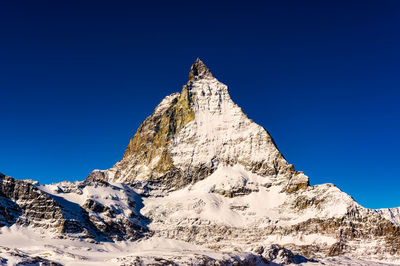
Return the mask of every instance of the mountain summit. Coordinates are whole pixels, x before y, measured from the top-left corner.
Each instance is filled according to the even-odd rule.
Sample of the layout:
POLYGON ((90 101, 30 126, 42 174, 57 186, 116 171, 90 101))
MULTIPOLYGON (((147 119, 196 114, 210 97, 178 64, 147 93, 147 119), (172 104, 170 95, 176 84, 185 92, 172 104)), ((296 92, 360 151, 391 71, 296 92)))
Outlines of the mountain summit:
POLYGON ((175 93, 165 98, 156 108, 153 114, 142 123, 130 142, 122 160, 117 163, 113 168, 103 172, 95 171, 94 175, 99 176, 108 181, 129 182, 150 180, 160 184, 163 190, 175 190, 204 179, 218 169, 218 167, 239 165, 243 166, 246 170, 260 175, 273 177, 274 182, 285 184, 286 190, 292 192, 308 186, 308 178, 301 172, 297 172, 292 165, 288 164, 277 148, 272 138, 266 130, 249 119, 243 112, 232 100, 228 91, 228 87, 217 80, 201 60, 197 59, 190 69, 189 80, 180 93, 175 93))
POLYGON ((191 67, 189 74, 189 81, 194 81, 200 79, 207 78, 211 78, 213 77, 208 67, 207 67, 198 57, 195 62, 191 67))

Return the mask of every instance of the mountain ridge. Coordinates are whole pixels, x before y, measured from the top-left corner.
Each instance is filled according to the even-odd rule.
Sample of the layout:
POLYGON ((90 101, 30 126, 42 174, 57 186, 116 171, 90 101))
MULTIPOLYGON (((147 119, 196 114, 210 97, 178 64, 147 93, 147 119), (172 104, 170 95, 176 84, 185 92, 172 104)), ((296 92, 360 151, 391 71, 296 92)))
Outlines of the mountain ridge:
POLYGON ((107 180, 132 181, 147 175, 151 175, 150 179, 157 180, 170 179, 171 175, 175 180, 180 178, 179 184, 167 184, 169 190, 173 186, 180 188, 188 184, 204 178, 216 170, 220 163, 233 165, 238 162, 263 175, 278 175, 279 171, 287 173, 286 179, 293 178, 287 189, 293 191, 309 185, 308 178, 301 173, 295 171, 294 167, 286 162, 267 130, 251 121, 231 99, 227 87, 214 78, 209 68, 198 58, 189 71, 189 80, 180 93, 175 93, 168 96, 155 108, 154 113, 143 122, 130 142, 122 160, 109 170, 104 172, 107 180), (206 160, 201 160, 194 149, 187 151, 195 156, 180 156, 180 152, 189 147, 178 147, 189 138, 197 138, 197 142, 204 141, 197 146, 208 146, 203 149, 214 149, 214 153, 199 151, 202 156, 208 156, 206 160), (240 146, 243 138, 240 133, 246 129, 250 134, 248 142, 242 146, 248 145, 250 150, 240 146), (240 158, 240 151, 229 151, 218 153, 218 149, 224 149, 225 147, 244 150, 247 154, 240 158), (222 132, 212 136, 209 131, 222 132), (258 155, 264 153, 260 158, 255 158, 252 154, 258 155), (225 136, 237 133, 231 138, 225 136), (188 170, 194 164, 196 169, 188 170), (136 158, 126 158, 134 154, 136 158), (296 181, 296 174, 301 175, 296 181), (182 164, 180 160, 187 160, 182 164), (268 151, 263 153, 262 148, 268 151), (258 149, 254 153, 253 149, 258 149))
POLYGON ((308 177, 285 159, 267 130, 252 121, 230 97, 228 87, 217 80, 201 60, 197 59, 190 69, 188 81, 181 91, 165 97, 150 116, 145 119, 131 139, 122 159, 108 170, 95 170, 82 182, 62 182, 45 186, 33 181, 20 181, 0 174, 0 233, 5 241, 0 240, 0 245, 8 247, 0 256, 21 262, 10 249, 20 247, 7 241, 23 234, 55 244, 36 244, 39 252, 35 253, 30 246, 24 246, 25 262, 36 254, 42 262, 55 257, 59 262, 68 257, 67 263, 83 263, 91 259, 94 263, 129 264, 140 265, 154 263, 218 265, 254 265, 304 263, 317 263, 335 265, 333 257, 342 262, 342 256, 385 262, 400 262, 400 217, 399 208, 376 210, 364 208, 351 197, 332 184, 310 185, 308 177), (59 248, 69 241, 65 251, 59 248), (87 249, 88 255, 81 252, 82 247, 87 249))

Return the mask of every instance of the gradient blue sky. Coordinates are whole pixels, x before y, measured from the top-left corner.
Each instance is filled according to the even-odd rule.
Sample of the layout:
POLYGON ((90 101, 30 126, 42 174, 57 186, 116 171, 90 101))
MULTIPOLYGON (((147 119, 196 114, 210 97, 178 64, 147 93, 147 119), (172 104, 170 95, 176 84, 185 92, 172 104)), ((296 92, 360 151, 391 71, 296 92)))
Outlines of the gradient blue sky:
POLYGON ((0 123, 0 172, 18 178, 33 178, 45 183, 67 180, 82 180, 94 169, 107 169, 120 159, 131 137, 141 122, 149 115, 164 96, 179 91, 186 82, 190 66, 198 56, 208 65, 215 76, 230 87, 231 97, 249 116, 269 131, 287 160, 309 176, 312 184, 334 183, 364 206, 374 208, 400 206, 399 138, 400 36, 400 1, 304 1, 222 2, 192 1, 178 2, 168 1, 139 4, 135 1, 3 1, 0 10, 0 96, 1 102, 0 123))

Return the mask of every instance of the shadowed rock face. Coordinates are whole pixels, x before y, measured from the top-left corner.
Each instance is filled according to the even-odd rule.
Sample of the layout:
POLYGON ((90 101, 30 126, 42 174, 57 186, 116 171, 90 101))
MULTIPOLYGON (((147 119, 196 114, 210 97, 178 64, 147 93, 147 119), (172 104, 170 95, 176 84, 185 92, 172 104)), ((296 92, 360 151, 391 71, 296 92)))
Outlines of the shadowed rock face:
POLYGON ((61 197, 49 194, 39 189, 34 185, 26 181, 22 181, 0 174, 0 227, 5 226, 11 226, 15 224, 26 226, 36 227, 42 229, 47 229, 51 232, 61 235, 69 235, 70 237, 89 238, 101 241, 109 241, 113 239, 136 239, 142 236, 147 230, 128 219, 108 222, 100 221, 94 216, 89 215, 88 211, 99 213, 106 211, 112 212, 115 211, 89 200, 82 207, 75 203, 67 201, 61 197))
POLYGON ((167 104, 156 109, 155 113, 146 119, 140 126, 135 135, 130 142, 122 160, 116 165, 114 179, 123 179, 127 182, 136 180, 136 176, 146 172, 146 179, 153 180, 164 179, 166 183, 171 182, 170 178, 173 177, 177 180, 180 175, 182 175, 182 171, 176 168, 174 165, 168 148, 174 136, 188 123, 194 119, 194 113, 191 107, 191 97, 186 87, 184 87, 181 93, 170 96, 167 100, 167 104), (142 169, 146 166, 146 170, 142 169))
POLYGON ((62 226, 61 222, 63 218, 62 211, 58 203, 45 193, 39 190, 34 186, 27 182, 16 180, 10 177, 0 174, 0 196, 3 202, 7 204, 4 209, 5 217, 1 223, 6 226, 9 226, 15 223, 28 226, 28 225, 37 226, 52 227, 58 230, 62 230, 62 226), (47 220, 47 224, 43 222, 47 220))
POLYGON ((197 59, 193 65, 191 67, 189 74, 189 82, 192 82, 201 79, 208 78, 212 78, 213 76, 211 72, 207 66, 198 58, 197 59))

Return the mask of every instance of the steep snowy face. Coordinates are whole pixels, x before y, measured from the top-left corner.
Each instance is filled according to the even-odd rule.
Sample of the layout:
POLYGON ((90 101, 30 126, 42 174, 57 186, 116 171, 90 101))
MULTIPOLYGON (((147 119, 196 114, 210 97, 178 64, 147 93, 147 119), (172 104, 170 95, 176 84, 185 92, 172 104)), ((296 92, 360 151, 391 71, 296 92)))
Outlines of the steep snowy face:
POLYGON ((376 213, 389 220, 395 224, 398 225, 400 225, 400 207, 396 207, 398 208, 392 208, 380 209, 374 210, 376 213))
POLYGON ((232 100, 228 91, 228 87, 217 80, 201 60, 197 59, 190 69, 189 80, 180 93, 176 93, 166 97, 156 108, 153 114, 144 121, 130 142, 122 160, 109 170, 103 172, 103 180, 123 182, 150 181, 160 183, 170 189, 176 189, 203 179, 211 174, 220 166, 232 166, 238 164, 242 165, 247 170, 262 176, 272 177, 277 184, 287 184, 287 191, 294 191, 308 186, 308 178, 294 170, 293 166, 287 163, 267 131, 248 118, 239 107, 232 100))
POLYGON ((276 168, 281 167, 288 167, 287 163, 276 147, 267 131, 253 122, 242 112, 241 108, 234 103, 229 95, 227 86, 221 83, 210 75, 189 83, 187 87, 189 93, 192 99, 192 107, 194 111, 194 120, 186 125, 175 137, 171 143, 170 152, 175 166, 181 169, 188 169, 192 172, 201 167, 212 168, 218 165, 233 165, 237 163, 247 166, 250 169, 261 170, 257 168, 264 168, 264 174, 271 175, 277 174, 276 168), (257 163, 262 165, 257 167, 257 163))

